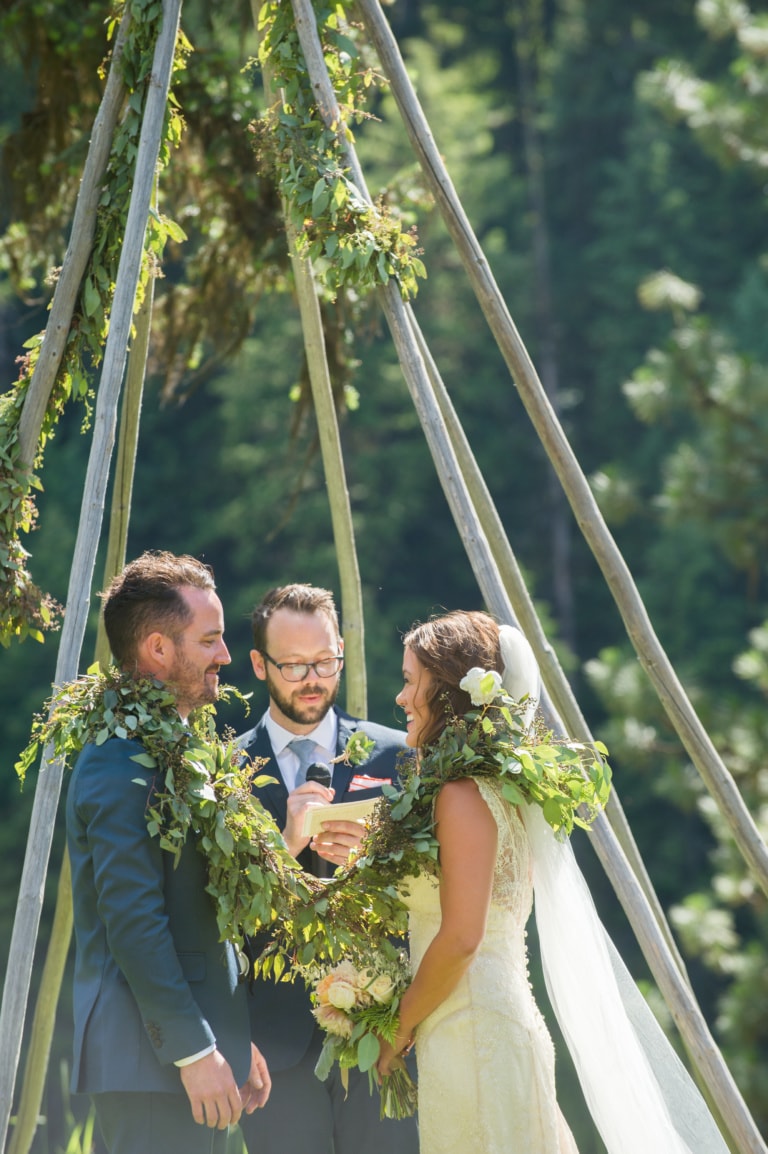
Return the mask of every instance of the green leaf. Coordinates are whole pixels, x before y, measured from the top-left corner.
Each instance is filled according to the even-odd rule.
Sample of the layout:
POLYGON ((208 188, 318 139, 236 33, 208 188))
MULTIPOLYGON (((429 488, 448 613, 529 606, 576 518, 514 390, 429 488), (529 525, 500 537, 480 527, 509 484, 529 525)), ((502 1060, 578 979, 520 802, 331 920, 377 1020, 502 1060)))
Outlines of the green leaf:
POLYGON ((166 217, 163 221, 167 233, 170 239, 177 243, 182 243, 188 239, 187 235, 178 223, 166 217))
POLYGON ((215 829, 214 836, 217 843, 227 857, 231 857, 235 847, 234 838, 226 826, 217 824, 215 829))
POLYGON ((548 823, 555 829, 559 828, 563 823, 563 808, 557 799, 553 797, 549 797, 545 802, 542 808, 544 816, 548 823))
POLYGON ((324 1044, 314 1070, 315 1075, 319 1080, 324 1081, 328 1078, 336 1059, 338 1047, 337 1041, 333 1036, 327 1035, 324 1044))
POLYGON ((525 802, 525 795, 511 780, 505 779, 502 785, 502 793, 506 800, 515 805, 523 805, 525 802))
POLYGON ((378 1038, 373 1034, 369 1032, 364 1035, 358 1044, 358 1048, 357 1055, 359 1068, 364 1072, 372 1068, 378 1059, 380 1054, 380 1044, 378 1038))
POLYGON ((101 308, 101 297, 91 277, 87 277, 84 284, 83 295, 83 305, 86 316, 90 318, 94 318, 101 308))

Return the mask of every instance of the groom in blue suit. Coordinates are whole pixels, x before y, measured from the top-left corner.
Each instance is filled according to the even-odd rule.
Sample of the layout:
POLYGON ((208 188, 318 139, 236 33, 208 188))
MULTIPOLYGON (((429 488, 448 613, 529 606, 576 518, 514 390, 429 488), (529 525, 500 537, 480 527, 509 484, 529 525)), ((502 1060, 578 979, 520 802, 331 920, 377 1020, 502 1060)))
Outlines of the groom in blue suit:
MULTIPOLYGON (((302 831, 304 814, 311 805, 361 800, 379 795, 384 782, 397 784, 397 757, 406 746, 402 732, 348 716, 335 705, 343 664, 343 644, 331 592, 310 585, 294 584, 270 590, 252 612, 254 647, 250 656, 255 674, 269 691, 269 707, 256 726, 237 740, 251 757, 269 759, 260 772, 276 779, 254 791, 281 829, 288 848, 304 868, 318 876, 329 876, 360 842, 361 826, 349 821, 328 821, 312 841, 302 831), (376 744, 365 763, 355 766, 333 761, 343 752, 351 735, 360 729, 376 744), (329 786, 313 779, 312 763, 329 764, 333 775, 329 786)), ((263 1110, 240 1121, 250 1154, 418 1154, 416 1119, 380 1120, 378 1095, 370 1093, 367 1075, 350 1069, 348 1094, 341 1083, 337 1066, 324 1083, 313 1072, 324 1039, 312 1016, 309 996, 301 981, 290 983, 259 979, 252 983, 250 1003, 253 1036, 258 1038, 272 1076, 271 1099, 263 1110)), ((257 954, 265 942, 253 942, 257 954)))
MULTIPOLYGON (((189 834, 178 863, 147 831, 147 814, 158 770, 145 768, 132 759, 143 752, 139 731, 136 738, 85 744, 74 768, 66 803, 67 840, 71 862, 75 935, 73 1092, 90 1093, 108 1154, 225 1154, 228 1127, 266 1102, 270 1078, 262 1056, 250 1040, 246 993, 232 945, 220 942, 214 907, 208 894, 205 861, 189 834)), ((231 661, 223 637, 223 615, 210 569, 193 558, 148 552, 124 568, 103 596, 105 627, 115 661, 126 673, 159 679, 172 690, 182 722, 196 708, 217 699, 219 667, 231 661)))

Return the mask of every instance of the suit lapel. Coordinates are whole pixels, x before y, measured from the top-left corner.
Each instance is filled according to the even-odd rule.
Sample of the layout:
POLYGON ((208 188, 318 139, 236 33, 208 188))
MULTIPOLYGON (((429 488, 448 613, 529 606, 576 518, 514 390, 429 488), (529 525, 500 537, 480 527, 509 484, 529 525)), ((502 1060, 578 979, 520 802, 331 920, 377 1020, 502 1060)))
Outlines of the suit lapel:
MULTIPOLYGON (((342 801, 354 772, 354 767, 338 761, 333 767, 333 787, 335 791, 333 799, 334 803, 342 801)), ((357 728, 357 721, 353 719, 339 715, 337 709, 337 730, 336 755, 338 756, 344 752, 350 736, 357 728)))
POLYGON ((259 800, 275 819, 280 829, 284 829, 287 818, 287 806, 288 792, 279 769, 264 722, 263 717, 256 727, 253 740, 247 747, 247 751, 251 757, 269 759, 259 773, 272 777, 276 780, 259 788, 258 793, 259 800))

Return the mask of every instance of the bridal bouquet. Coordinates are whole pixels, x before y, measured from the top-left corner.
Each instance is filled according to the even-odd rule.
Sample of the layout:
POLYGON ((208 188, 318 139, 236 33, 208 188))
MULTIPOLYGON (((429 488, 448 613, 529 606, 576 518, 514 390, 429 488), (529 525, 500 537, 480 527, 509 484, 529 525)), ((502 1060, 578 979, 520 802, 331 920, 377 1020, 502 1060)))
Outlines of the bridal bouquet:
MULTIPOLYGON (((399 1000, 410 979, 408 960, 404 951, 393 952, 394 956, 386 959, 382 953, 375 954, 366 967, 357 968, 350 960, 342 961, 313 982, 312 998, 315 1018, 326 1036, 314 1073, 323 1081, 327 1078, 335 1061, 340 1065, 343 1086, 348 1087, 348 1069, 356 1067, 368 1073, 371 1093, 377 1080, 375 1067, 380 1051, 379 1036, 392 1043, 397 1032, 399 1000)), ((380 1116, 398 1119, 414 1114, 416 1107, 416 1086, 403 1064, 380 1080, 380 1116)))

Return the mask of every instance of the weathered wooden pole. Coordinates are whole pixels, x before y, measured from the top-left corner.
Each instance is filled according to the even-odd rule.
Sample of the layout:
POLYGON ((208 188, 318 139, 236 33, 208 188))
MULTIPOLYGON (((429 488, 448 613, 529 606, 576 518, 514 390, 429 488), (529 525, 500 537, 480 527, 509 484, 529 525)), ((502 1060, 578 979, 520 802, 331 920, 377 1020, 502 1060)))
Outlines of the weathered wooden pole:
MULTIPOLYGON (((94 419, 94 429, 86 476, 54 683, 59 684, 76 677, 90 604, 92 580, 103 517, 110 463, 115 439, 118 403, 130 336, 150 204, 160 146, 180 15, 181 0, 163 0, 163 19, 156 46, 137 155, 135 176, 119 265, 94 419)), ((0 1144, 4 1150, 21 1048, 29 989, 53 832, 64 767, 49 748, 44 751, 36 789, 10 947, 0 1017, 0 1144)))
POLYGON ((519 391, 522 400, 573 509, 576 520, 603 573, 639 659, 682 742, 725 819, 752 874, 768 896, 768 849, 733 779, 702 724, 657 637, 629 569, 604 520, 590 488, 519 335, 443 163, 378 0, 357 0, 420 164, 445 221, 481 307, 519 391))
MULTIPOLYGON (((36 1133, 49 1062, 56 1013, 73 927, 71 867, 66 846, 62 859, 51 933, 48 942, 31 1029, 15 1124, 8 1147, 8 1154, 28 1154, 36 1133)), ((135 319, 135 336, 128 359, 119 431, 104 578, 104 587, 124 565, 142 397, 146 370, 154 290, 154 278, 149 278, 144 299, 135 319)), ((100 614, 95 658, 104 669, 111 658, 100 614)))
MULTIPOLYGON (((608 874, 625 908, 633 911, 634 925, 640 928, 640 943, 649 965, 698 1070, 741 1154, 764 1154, 768 1151, 699 1009, 689 987, 657 925, 655 915, 606 818, 600 818, 593 829, 612 871, 608 874)), ((486 604, 499 620, 517 623, 510 601, 501 581, 493 554, 468 492, 453 445, 438 404, 416 334, 418 327, 410 307, 403 302, 397 284, 391 281, 380 290, 381 301, 409 391, 418 414, 447 499, 486 604)), ((353 148, 340 132, 342 122, 323 57, 311 0, 292 0, 299 37, 313 91, 326 127, 336 132, 357 188, 370 201, 362 170, 353 148)), ((588 490, 587 483, 560 428, 568 460, 588 490)), ((509 319, 525 360, 531 362, 509 319)), ((479 247, 475 259, 488 265, 479 247)))

